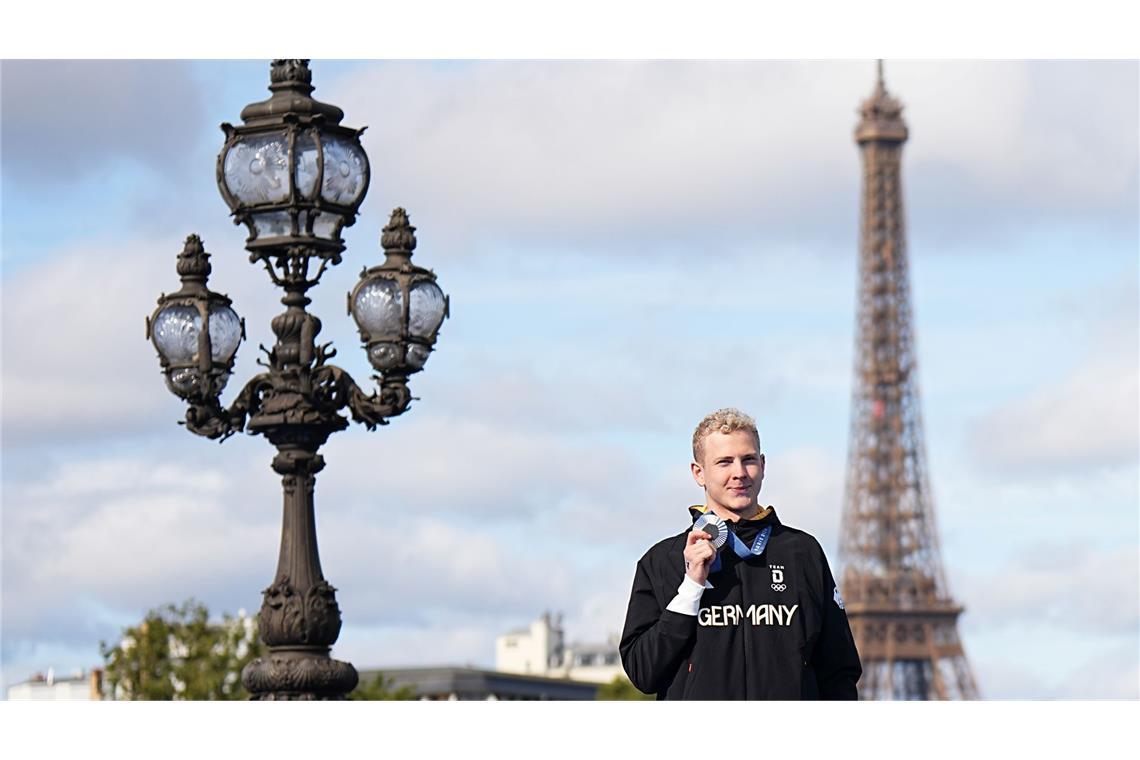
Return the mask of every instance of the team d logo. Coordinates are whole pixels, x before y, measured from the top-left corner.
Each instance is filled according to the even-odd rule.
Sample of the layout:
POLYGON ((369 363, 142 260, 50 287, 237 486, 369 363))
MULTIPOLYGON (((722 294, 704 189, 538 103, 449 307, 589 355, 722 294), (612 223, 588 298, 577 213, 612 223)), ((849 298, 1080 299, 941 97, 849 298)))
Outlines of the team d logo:
POLYGON ((770 565, 772 580, 771 588, 776 591, 782 591, 786 590, 786 585, 784 582, 784 567, 777 565, 770 565))

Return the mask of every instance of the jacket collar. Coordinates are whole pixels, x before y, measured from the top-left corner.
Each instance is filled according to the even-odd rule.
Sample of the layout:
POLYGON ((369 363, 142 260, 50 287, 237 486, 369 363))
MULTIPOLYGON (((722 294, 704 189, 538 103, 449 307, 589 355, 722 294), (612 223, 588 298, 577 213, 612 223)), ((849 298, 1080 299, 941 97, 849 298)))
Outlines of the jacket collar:
MULTIPOLYGON (((761 509, 756 515, 751 518, 747 518, 743 522, 751 523, 761 528, 767 525, 779 525, 780 523, 774 507, 770 505, 761 509)), ((693 522, 708 511, 706 505, 692 505, 688 509, 693 522)))

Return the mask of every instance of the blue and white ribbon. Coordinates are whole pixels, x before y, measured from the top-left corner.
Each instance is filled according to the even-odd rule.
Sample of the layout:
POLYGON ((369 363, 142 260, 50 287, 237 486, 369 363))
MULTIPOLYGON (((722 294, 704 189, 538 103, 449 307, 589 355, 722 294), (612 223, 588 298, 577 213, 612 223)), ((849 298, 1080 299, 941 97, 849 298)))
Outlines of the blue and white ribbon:
MULTIPOLYGON (((728 542, 737 556, 743 559, 753 556, 759 556, 765 549, 773 527, 769 525, 762 529, 753 542, 752 546, 748 547, 733 531, 728 530, 728 542)), ((722 565, 719 551, 709 570, 710 574, 719 571, 722 565)))

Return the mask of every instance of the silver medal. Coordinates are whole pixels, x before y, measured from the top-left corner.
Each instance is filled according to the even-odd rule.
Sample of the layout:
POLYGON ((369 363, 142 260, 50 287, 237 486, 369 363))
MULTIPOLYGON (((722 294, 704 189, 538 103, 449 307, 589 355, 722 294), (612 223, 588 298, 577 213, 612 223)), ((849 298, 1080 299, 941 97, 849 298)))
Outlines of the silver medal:
POLYGON ((700 531, 708 534, 711 536, 710 540, 714 547, 719 550, 727 541, 728 529, 724 521, 714 513, 710 511, 698 517, 693 526, 693 531, 700 531))

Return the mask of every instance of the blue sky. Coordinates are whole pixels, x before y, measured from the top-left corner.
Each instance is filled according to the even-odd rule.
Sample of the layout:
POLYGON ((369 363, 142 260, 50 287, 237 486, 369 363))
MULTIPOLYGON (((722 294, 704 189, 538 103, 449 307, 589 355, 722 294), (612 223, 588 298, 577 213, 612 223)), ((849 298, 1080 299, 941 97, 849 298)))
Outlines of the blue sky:
MULTIPOLYGON (((411 385, 421 402, 374 434, 357 427, 333 437, 316 491, 323 571, 336 588, 346 623, 334 653, 358 666, 492 663, 494 637, 551 609, 563 610, 570 639, 598 640, 620 629, 635 561, 650 543, 684 528, 684 507, 702 497, 688 474, 688 436, 703 413, 734 404, 757 417, 769 463, 761 501, 776 505, 784 521, 818 535, 836 567, 853 360, 859 162, 852 136, 857 105, 873 86, 874 62, 313 62, 315 96, 343 107, 347 125, 364 126, 373 179, 342 263, 312 295, 339 363, 363 382, 370 372, 343 304, 362 267, 380 261, 379 232, 393 206, 405 206, 418 230, 417 262, 435 269, 453 307, 434 355, 411 385), (409 519, 421 528, 414 539, 392 536, 409 519)), ((1135 62, 887 62, 887 87, 903 101, 910 130, 903 170, 923 418, 944 563, 953 594, 967 608, 959 627, 985 697, 1140 697, 1140 474, 1138 470, 1138 68, 1135 62)), ((276 564, 281 498, 267 442, 240 435, 220 446, 184 432, 179 401, 164 388, 143 324, 160 292, 177 289, 174 260, 187 233, 199 232, 213 256, 212 288, 228 293, 248 325, 236 377, 247 377, 279 303, 263 272, 250 265, 214 183, 221 124, 266 95, 266 61, 3 62, 0 72, 3 287, 3 681, 98 664, 98 645, 157 605, 196 596, 216 612, 255 611, 276 564)))

